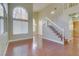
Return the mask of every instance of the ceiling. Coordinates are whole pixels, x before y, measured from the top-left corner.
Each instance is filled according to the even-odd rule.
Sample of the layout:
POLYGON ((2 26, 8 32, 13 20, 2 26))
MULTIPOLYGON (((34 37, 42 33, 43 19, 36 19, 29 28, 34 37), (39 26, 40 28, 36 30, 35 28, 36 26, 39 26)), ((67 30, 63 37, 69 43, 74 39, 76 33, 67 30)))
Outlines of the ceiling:
POLYGON ((50 4, 48 3, 34 3, 33 6, 33 12, 38 12, 50 4))

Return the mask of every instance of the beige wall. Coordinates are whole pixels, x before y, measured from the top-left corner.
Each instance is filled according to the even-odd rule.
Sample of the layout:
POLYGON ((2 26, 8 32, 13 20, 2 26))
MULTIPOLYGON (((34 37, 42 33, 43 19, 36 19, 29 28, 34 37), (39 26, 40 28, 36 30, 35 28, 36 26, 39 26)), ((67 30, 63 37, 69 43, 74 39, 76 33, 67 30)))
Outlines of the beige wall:
POLYGON ((38 12, 34 12, 33 15, 34 20, 35 18, 36 28, 36 34, 38 34, 39 22, 39 13, 38 12))

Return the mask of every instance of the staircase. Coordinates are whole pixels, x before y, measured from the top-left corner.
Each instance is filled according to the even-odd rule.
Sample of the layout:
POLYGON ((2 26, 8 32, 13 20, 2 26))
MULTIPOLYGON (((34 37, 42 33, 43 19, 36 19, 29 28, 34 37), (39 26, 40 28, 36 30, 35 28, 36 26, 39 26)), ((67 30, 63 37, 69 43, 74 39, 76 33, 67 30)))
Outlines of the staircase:
POLYGON ((59 37, 57 38, 61 38, 61 42, 62 41, 64 37, 63 36, 62 34, 58 32, 55 28, 49 25, 47 26, 59 37))
POLYGON ((46 17, 45 19, 47 22, 46 26, 47 26, 47 28, 49 28, 50 30, 48 30, 52 36, 53 35, 53 37, 51 39, 53 39, 53 37, 56 37, 56 38, 58 41, 61 41, 64 44, 65 42, 64 41, 65 41, 65 36, 64 36, 64 29, 63 29, 57 25, 55 23, 48 18, 46 17), (51 33, 50 31, 52 31, 52 34, 51 33), (54 35, 53 34, 54 34, 54 35))

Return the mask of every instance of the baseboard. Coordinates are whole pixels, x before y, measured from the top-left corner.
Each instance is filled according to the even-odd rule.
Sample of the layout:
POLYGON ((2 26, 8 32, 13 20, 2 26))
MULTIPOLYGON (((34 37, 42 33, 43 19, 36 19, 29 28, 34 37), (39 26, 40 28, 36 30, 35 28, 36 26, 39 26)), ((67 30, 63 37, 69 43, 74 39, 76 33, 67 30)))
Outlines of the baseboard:
POLYGON ((6 46, 5 50, 3 54, 4 57, 6 54, 9 43, 9 40, 6 46))
POLYGON ((43 39, 49 40, 60 44, 64 45, 64 42, 61 42, 54 40, 48 38, 43 36, 43 39))
POLYGON ((23 40, 32 39, 34 38, 26 38, 28 39, 24 39, 14 40, 9 40, 7 44, 4 52, 3 55, 4 57, 6 55, 7 49, 10 42, 18 41, 23 40))
MULTIPOLYGON (((25 39, 14 40, 9 40, 7 44, 6 48, 3 54, 4 57, 6 54, 7 49, 10 42, 18 41, 23 40, 32 39, 34 38, 27 38, 25 39)), ((42 36, 43 38, 44 39, 52 41, 60 44, 64 45, 64 43, 54 40, 52 40, 46 37, 42 36)))
POLYGON ((10 40, 8 41, 10 42, 20 41, 23 40, 32 39, 34 38, 27 38, 25 39, 20 39, 16 40, 18 39, 10 40))

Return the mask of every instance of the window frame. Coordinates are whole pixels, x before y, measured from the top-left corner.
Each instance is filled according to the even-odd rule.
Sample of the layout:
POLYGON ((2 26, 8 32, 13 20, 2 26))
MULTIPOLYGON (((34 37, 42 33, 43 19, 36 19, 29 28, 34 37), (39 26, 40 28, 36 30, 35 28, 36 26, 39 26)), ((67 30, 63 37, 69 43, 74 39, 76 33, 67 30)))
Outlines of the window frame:
MULTIPOLYGON (((3 3, 0 3, 1 7, 2 5, 3 10, 2 14, 3 12, 3 16, 0 16, 0 21, 2 19, 5 24, 5 19, 6 12, 5 7, 3 3)), ((3 34, 5 31, 5 25, 4 23, 3 26, 3 32, 1 33, 0 31, 0 34, 3 34)))
MULTIPOLYGON (((21 7, 18 8, 20 8, 24 9, 25 10, 27 15, 27 19, 26 19, 14 18, 13 17, 14 13, 13 15, 12 13, 12 20, 14 21, 18 21, 30 23, 28 21, 29 16, 28 18, 28 12, 25 8, 21 7)), ((13 35, 22 34, 28 34, 28 32, 27 33, 19 33, 15 34, 13 30, 13 35)), ((13 12, 13 13, 17 11, 14 10, 15 8, 17 8, 16 6, 14 9, 13 9, 13 12)), ((28 29, 27 27, 27 32, 28 30, 28 29)), ((21 11, 21 13, 22 13, 22 12, 21 11)))

